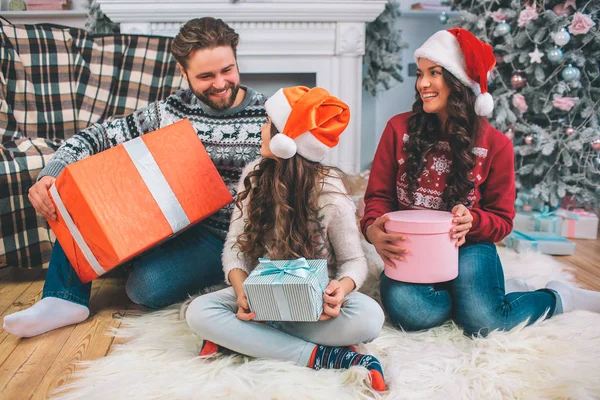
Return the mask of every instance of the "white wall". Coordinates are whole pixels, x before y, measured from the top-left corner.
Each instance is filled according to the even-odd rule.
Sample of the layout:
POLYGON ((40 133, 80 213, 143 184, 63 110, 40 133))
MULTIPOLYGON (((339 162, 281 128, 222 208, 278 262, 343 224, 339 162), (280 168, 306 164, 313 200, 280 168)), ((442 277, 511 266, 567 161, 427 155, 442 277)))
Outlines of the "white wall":
MULTIPOLYGON (((411 110, 415 94, 414 87, 416 79, 408 76, 408 64, 414 62, 412 56, 415 50, 431 35, 439 30, 453 28, 450 23, 444 25, 439 22, 439 12, 423 12, 419 14, 405 12, 398 21, 398 28, 402 30, 401 37, 408 44, 408 48, 403 50, 403 71, 404 81, 391 89, 380 93, 375 98, 363 90, 363 96, 361 150, 361 165, 364 169, 371 162, 382 132, 388 120, 394 115, 411 110)), ((413 0, 401 6, 409 9, 411 3, 418 0, 413 0)))

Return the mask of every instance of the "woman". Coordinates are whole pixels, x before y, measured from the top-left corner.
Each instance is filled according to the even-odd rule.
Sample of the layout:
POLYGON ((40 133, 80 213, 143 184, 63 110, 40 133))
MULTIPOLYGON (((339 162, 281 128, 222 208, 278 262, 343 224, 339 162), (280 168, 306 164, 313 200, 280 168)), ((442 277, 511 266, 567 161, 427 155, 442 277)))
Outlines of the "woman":
POLYGON ((523 280, 510 280, 505 291, 503 270, 494 244, 510 233, 515 212, 514 156, 511 141, 482 118, 493 111, 493 100, 487 89, 487 75, 495 64, 492 48, 464 29, 457 28, 435 33, 413 54, 418 64, 415 101, 412 112, 395 116, 387 123, 374 159, 365 198, 365 215, 361 222, 363 234, 375 247, 385 264, 393 266, 392 259, 400 259, 410 249, 392 244, 404 239, 402 235, 385 233, 386 212, 407 209, 427 209, 451 211, 455 216, 451 234, 459 247, 459 276, 452 281, 433 285, 412 284, 395 281, 381 274, 381 295, 383 306, 393 322, 409 332, 436 327, 451 318, 464 329, 465 333, 486 335, 494 329, 507 330, 525 321, 529 323, 578 308, 600 312, 600 294, 571 287, 561 282, 551 282, 543 289, 533 291, 523 280))

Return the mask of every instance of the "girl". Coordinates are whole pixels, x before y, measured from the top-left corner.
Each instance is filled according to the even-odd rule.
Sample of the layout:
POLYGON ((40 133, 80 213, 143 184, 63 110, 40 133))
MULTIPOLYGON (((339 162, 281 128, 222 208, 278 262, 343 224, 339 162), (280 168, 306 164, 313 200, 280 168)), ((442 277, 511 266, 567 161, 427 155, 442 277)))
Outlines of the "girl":
POLYGON ((292 87, 280 90, 264 103, 270 120, 262 128, 262 158, 249 165, 243 173, 238 188, 237 206, 233 214, 222 257, 226 280, 232 287, 198 297, 187 308, 186 318, 191 329, 205 340, 200 355, 208 355, 218 350, 217 345, 249 356, 285 360, 313 368, 348 368, 357 364, 369 369, 372 387, 377 390, 385 390, 381 365, 375 357, 361 354, 352 345, 373 340, 379 333, 384 321, 383 311, 374 300, 356 291, 367 277, 367 263, 361 248, 359 231, 356 225, 354 204, 347 195, 339 170, 319 164, 329 150, 336 145, 349 120, 348 106, 321 88, 292 87), (318 322, 254 322, 242 284, 258 261, 259 256, 274 259, 327 258, 331 280, 323 294, 324 310, 318 322))
POLYGON ((402 235, 385 233, 386 212, 405 209, 429 209, 450 211, 456 216, 450 233, 459 248, 459 276, 448 283, 429 285, 404 283, 392 280, 382 274, 380 283, 382 303, 390 319, 405 330, 414 331, 435 327, 452 318, 469 334, 487 334, 494 329, 507 330, 525 321, 532 323, 542 317, 549 317, 578 308, 600 312, 600 293, 577 289, 560 282, 551 282, 543 289, 535 291, 523 280, 508 280, 506 293, 502 267, 494 244, 510 233, 515 212, 514 156, 511 141, 491 126, 483 117, 493 111, 493 100, 487 89, 487 75, 495 63, 492 48, 464 29, 458 28, 435 33, 413 54, 417 63, 416 99, 412 112, 395 116, 387 123, 374 159, 365 198, 365 215, 361 222, 363 234, 375 247, 385 264, 393 266, 392 259, 402 260, 409 248, 392 244, 405 239, 402 235))

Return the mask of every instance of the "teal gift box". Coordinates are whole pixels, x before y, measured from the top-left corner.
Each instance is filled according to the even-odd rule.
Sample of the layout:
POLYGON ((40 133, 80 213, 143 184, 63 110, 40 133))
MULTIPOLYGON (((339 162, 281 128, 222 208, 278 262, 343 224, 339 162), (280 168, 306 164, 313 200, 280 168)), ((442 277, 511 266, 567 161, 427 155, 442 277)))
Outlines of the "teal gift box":
POLYGON ((540 212, 534 211, 530 212, 518 211, 514 219, 513 224, 514 230, 521 231, 526 231, 547 232, 559 235, 561 234, 561 229, 563 220, 561 216, 554 212, 551 212, 546 209, 540 212))
POLYGON ((514 231, 502 241, 504 244, 519 253, 530 251, 551 255, 571 255, 575 253, 575 243, 570 241, 567 239, 553 233, 543 232, 530 232, 514 231))
POLYGON ((318 320, 323 311, 323 293, 329 282, 327 261, 323 259, 307 260, 303 258, 295 260, 279 260, 259 259, 259 263, 246 279, 243 284, 243 288, 246 294, 251 311, 256 313, 255 321, 298 321, 309 322, 318 320))

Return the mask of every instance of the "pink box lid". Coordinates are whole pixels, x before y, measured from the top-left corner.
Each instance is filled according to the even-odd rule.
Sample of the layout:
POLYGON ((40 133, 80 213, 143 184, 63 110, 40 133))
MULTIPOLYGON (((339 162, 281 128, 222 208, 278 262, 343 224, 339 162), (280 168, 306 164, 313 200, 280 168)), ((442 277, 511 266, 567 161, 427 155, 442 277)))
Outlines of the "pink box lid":
POLYGON ((453 225, 452 221, 454 217, 452 213, 444 211, 428 210, 405 210, 387 213, 389 219, 385 224, 386 231, 391 231, 401 233, 424 234, 449 233, 453 225))

